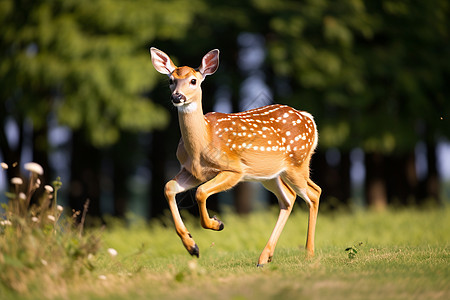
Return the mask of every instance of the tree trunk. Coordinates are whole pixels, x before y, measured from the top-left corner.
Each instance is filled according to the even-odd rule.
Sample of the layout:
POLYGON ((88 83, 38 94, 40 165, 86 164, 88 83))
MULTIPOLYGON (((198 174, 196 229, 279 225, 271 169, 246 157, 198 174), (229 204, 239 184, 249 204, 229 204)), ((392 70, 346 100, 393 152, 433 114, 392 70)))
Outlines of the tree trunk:
POLYGON ((100 183, 101 157, 100 151, 89 144, 85 140, 82 133, 79 131, 73 132, 72 145, 71 178, 69 193, 69 206, 76 211, 83 212, 83 207, 87 199, 90 199, 88 210, 88 214, 92 216, 99 217, 101 216, 100 205, 100 183))
POLYGON ((114 201, 113 212, 114 216, 122 218, 124 217, 127 210, 128 201, 130 197, 130 193, 127 182, 131 175, 132 171, 135 166, 135 163, 132 155, 126 155, 133 153, 132 151, 137 148, 135 138, 132 134, 126 133, 121 133, 121 138, 118 143, 113 146, 112 151, 112 164, 113 196, 114 201))
POLYGON ((149 216, 152 218, 160 217, 168 207, 164 194, 164 188, 166 181, 166 167, 168 146, 167 143, 170 139, 165 139, 168 130, 156 130, 152 133, 151 152, 150 157, 152 174, 151 181, 150 201, 149 210, 149 216))
POLYGON ((351 167, 350 152, 348 151, 342 151, 341 154, 341 160, 339 166, 339 173, 340 181, 339 192, 338 196, 339 202, 345 206, 349 206, 351 198, 352 192, 351 186, 350 167, 351 167))
MULTIPOLYGON (((436 144, 432 142, 427 142, 427 153, 428 171, 428 175, 426 179, 426 186, 427 194, 425 200, 431 201, 432 203, 439 204, 441 203, 440 194, 440 185, 439 176, 437 168, 436 144)), ((422 203, 423 205, 423 200, 422 203)))
POLYGON ((325 206, 322 204, 326 203, 326 199, 328 199, 329 188, 326 183, 326 178, 328 169, 328 165, 326 162, 325 153, 319 149, 318 149, 313 156, 311 161, 310 168, 310 177, 317 185, 321 187, 322 193, 320 198, 321 204, 320 204, 322 209, 325 206))
POLYGON ((23 136, 23 121, 19 120, 17 123, 19 130, 19 134, 17 147, 14 150, 11 146, 10 140, 8 141, 5 130, 5 121, 2 116, 2 122, 0 123, 2 127, 0 131, 0 149, 2 153, 3 158, 3 162, 4 162, 8 165, 7 176, 8 184, 10 184, 12 177, 20 177, 21 155, 23 144, 24 137, 23 136))
POLYGON ((348 206, 351 196, 350 164, 350 156, 349 152, 340 152, 340 158, 338 163, 334 166, 330 166, 327 162, 325 152, 318 150, 313 156, 310 167, 311 171, 311 179, 322 188, 321 200, 321 205, 322 209, 336 209, 342 206, 348 206))
POLYGON ((54 175, 50 172, 48 152, 49 152, 48 137, 48 129, 46 125, 43 128, 33 131, 32 144, 32 150, 33 154, 32 156, 32 160, 42 166, 44 171, 44 175, 46 179, 46 183, 50 183, 54 178, 50 177, 54 175))
POLYGON ((365 189, 367 205, 372 209, 377 210, 382 210, 386 209, 388 201, 387 200, 387 195, 386 184, 384 178, 384 158, 382 154, 377 152, 373 153, 366 153, 365 162, 366 166, 365 189))
POLYGON ((127 212, 128 197, 129 193, 127 186, 128 174, 123 169, 121 164, 114 161, 114 171, 113 180, 114 184, 113 188, 114 206, 114 216, 121 218, 125 217, 125 213, 127 212))
POLYGON ((235 186, 234 191, 234 202, 235 210, 237 213, 242 215, 250 213, 252 208, 252 202, 251 204, 253 190, 250 182, 240 182, 239 184, 235 186))
POLYGON ((403 154, 395 154, 385 158, 384 163, 385 168, 384 170, 387 186, 387 198, 395 205, 411 205, 415 204, 418 198, 417 192, 418 182, 415 164, 415 156, 414 152, 403 154))

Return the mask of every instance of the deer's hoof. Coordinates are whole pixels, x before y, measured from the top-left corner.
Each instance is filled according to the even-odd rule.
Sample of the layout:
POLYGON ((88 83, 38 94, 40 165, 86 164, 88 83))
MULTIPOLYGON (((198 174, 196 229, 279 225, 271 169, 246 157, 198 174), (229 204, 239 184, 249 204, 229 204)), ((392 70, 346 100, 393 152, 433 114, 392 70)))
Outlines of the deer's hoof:
POLYGON ((220 225, 219 224, 219 228, 218 231, 222 231, 224 229, 224 225, 222 221, 218 221, 220 225))
POLYGON ((197 256, 195 257, 199 258, 199 249, 197 245, 198 244, 194 244, 194 247, 188 250, 188 252, 193 256, 197 256))
POLYGON ((270 256, 266 257, 265 255, 261 254, 261 256, 258 261, 257 266, 259 268, 265 267, 264 266, 272 261, 272 256, 270 256))
POLYGON ((221 221, 215 216, 213 216, 213 219, 217 221, 219 224, 219 229, 218 227, 217 231, 222 231, 224 228, 224 223, 221 221))

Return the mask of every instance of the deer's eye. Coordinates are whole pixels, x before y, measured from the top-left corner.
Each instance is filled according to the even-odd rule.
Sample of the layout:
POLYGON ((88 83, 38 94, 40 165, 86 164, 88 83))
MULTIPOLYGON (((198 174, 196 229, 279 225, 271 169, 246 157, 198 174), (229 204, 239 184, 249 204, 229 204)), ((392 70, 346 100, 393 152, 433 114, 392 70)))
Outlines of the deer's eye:
POLYGON ((197 81, 196 79, 193 79, 189 82, 193 85, 196 85, 197 81))
POLYGON ((174 84, 174 80, 171 78, 169 78, 169 85, 170 85, 174 84))

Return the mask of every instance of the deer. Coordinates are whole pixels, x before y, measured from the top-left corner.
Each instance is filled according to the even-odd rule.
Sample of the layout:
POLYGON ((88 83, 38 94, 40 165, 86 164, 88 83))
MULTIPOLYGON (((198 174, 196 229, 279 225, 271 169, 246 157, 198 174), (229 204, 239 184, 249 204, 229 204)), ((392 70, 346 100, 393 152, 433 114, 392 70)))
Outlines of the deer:
POLYGON ((258 260, 257 266, 261 267, 272 261, 276 245, 293 207, 297 196, 301 197, 306 203, 309 210, 306 245, 307 257, 314 257, 314 240, 321 188, 310 179, 310 161, 318 143, 318 130, 312 115, 304 111, 300 111, 285 105, 275 104, 236 113, 227 113, 211 112, 204 115, 202 107, 202 93, 201 84, 207 76, 215 73, 219 65, 219 49, 213 49, 204 56, 199 67, 195 69, 187 66, 177 67, 166 53, 153 47, 150 50, 152 63, 157 72, 168 76, 172 103, 177 109, 181 137, 176 152, 176 156, 181 166, 179 173, 165 185, 164 194, 169 206, 177 233, 187 251, 193 256, 199 257, 199 248, 184 224, 180 214, 175 195, 197 187, 195 196, 199 209, 201 227, 219 232, 224 229, 224 223, 215 216, 210 217, 205 202, 211 195, 228 190, 243 181, 255 181, 260 183, 277 197, 280 210, 279 215, 272 233, 258 260))

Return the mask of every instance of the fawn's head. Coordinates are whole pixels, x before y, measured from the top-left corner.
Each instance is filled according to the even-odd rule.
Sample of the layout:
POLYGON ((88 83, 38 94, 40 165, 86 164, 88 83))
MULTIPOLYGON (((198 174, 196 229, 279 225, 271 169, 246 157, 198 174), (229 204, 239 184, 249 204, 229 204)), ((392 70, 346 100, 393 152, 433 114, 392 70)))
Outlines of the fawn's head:
POLYGON ((174 106, 178 107, 181 112, 189 112, 195 110, 196 106, 201 104, 201 93, 202 93, 200 85, 207 75, 214 74, 218 67, 219 63, 219 50, 215 49, 210 51, 203 57, 202 62, 199 68, 195 69, 186 66, 180 67, 176 67, 167 54, 153 47, 150 49, 151 55, 152 63, 156 70, 161 73, 169 76, 169 83, 172 94, 171 95, 171 100, 174 106))

